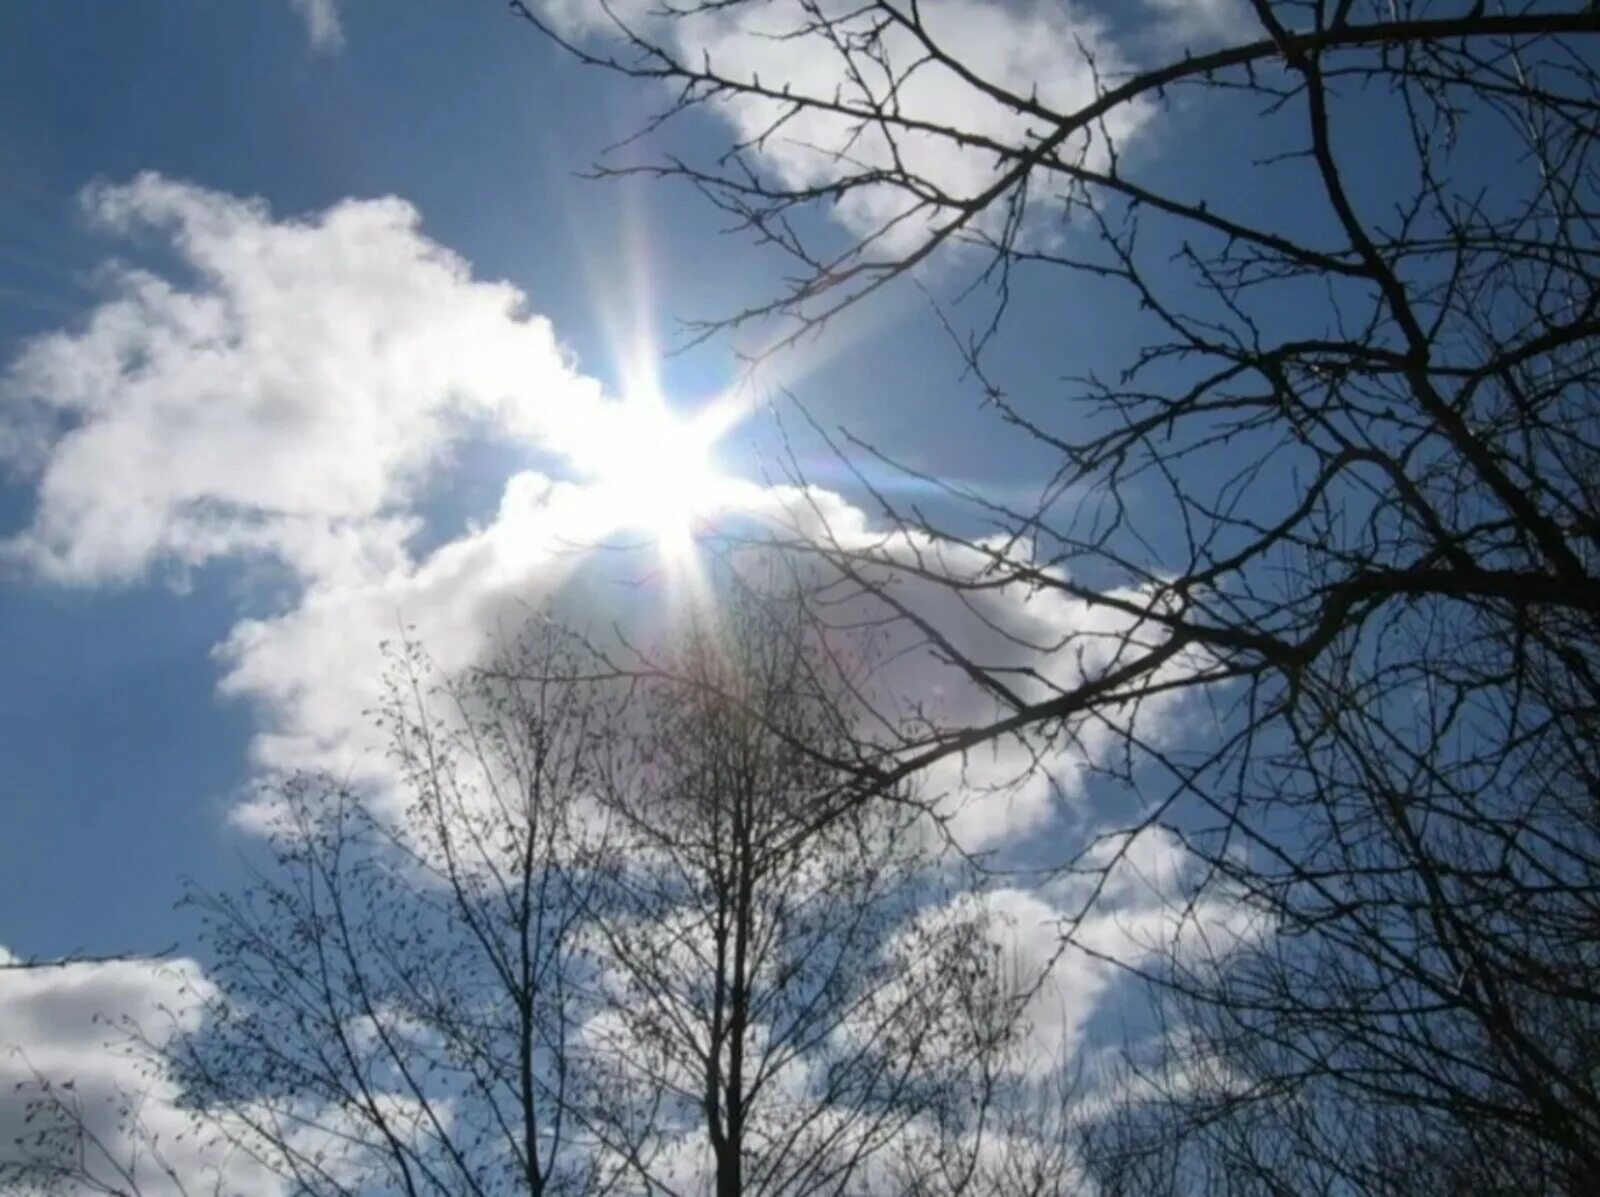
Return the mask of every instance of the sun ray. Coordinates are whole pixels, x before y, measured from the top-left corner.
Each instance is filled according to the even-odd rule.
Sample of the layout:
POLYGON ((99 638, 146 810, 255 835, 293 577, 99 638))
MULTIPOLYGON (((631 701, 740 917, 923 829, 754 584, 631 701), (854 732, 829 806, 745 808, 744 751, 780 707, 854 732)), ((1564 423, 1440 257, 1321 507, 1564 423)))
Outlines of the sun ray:
POLYGON ((662 397, 645 367, 628 372, 635 388, 618 402, 592 446, 583 471, 591 478, 591 498, 604 525, 616 531, 642 534, 657 559, 671 604, 698 606, 705 595, 696 548, 697 533, 709 521, 738 504, 744 483, 722 471, 714 453, 718 442, 747 414, 747 405, 732 396, 722 395, 689 414, 682 413, 662 397))

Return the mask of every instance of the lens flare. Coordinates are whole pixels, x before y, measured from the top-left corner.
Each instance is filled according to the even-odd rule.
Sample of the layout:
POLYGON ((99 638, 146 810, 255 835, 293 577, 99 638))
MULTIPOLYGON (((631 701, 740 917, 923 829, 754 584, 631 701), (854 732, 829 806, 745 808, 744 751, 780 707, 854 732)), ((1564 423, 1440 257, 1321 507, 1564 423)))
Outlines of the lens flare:
POLYGON ((714 456, 715 443, 739 420, 739 406, 723 398, 687 418, 672 409, 652 388, 631 394, 619 407, 614 434, 593 462, 598 501, 605 505, 611 521, 619 528, 637 529, 650 535, 667 561, 678 561, 691 552, 696 525, 727 503, 731 481, 720 472, 714 456))

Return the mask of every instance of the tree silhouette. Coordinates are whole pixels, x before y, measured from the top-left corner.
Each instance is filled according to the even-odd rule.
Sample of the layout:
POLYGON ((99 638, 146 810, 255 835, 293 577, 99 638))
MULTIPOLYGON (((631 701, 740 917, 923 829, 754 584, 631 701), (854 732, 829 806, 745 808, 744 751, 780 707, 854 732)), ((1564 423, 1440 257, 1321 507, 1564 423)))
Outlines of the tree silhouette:
MULTIPOLYGON (((790 346, 939 258, 972 285, 939 311, 997 426, 1056 462, 1029 505, 904 471, 943 497, 914 507, 860 474, 878 535, 839 526, 825 503, 802 501, 768 538, 808 560, 993 700, 994 718, 916 722, 864 775, 886 788, 940 760, 1009 739, 1042 762, 1108 735, 1122 747, 1088 760, 1139 799, 1118 833, 1160 822, 1203 864, 1192 899, 1211 892, 1251 912, 1257 935, 1144 972, 1166 994, 1169 1060, 1140 1067, 1165 1098, 1143 1103, 1147 1144, 1204 1143, 1205 1181, 1178 1156, 1147 1158, 1192 1191, 1432 1191, 1588 1191, 1600 1173, 1600 1077, 1595 1066, 1600 875, 1597 433, 1596 61, 1600 16, 1589 3, 1417 0, 1254 0, 1186 47, 1107 51, 1108 36, 1054 37, 1077 9, 995 5, 986 19, 1052 35, 1050 68, 1029 75, 973 34, 973 7, 950 0, 692 0, 667 6, 603 3, 583 22, 559 6, 514 2, 513 11, 585 61, 662 89, 663 109, 642 137, 598 170, 686 183, 795 268, 763 301, 694 328, 700 336, 759 326, 768 346, 790 346), (1035 315, 1067 290, 1125 313, 1139 347, 1055 392, 1014 394, 1004 331, 1023 301, 1035 315), (951 621, 999 596, 1098 617, 970 645, 951 621), (663 124, 702 114, 735 131, 708 153, 638 157, 663 124), (1192 132, 1192 170, 1128 148, 1161 118, 1192 132), (1153 700, 1184 703, 1191 734, 1150 727, 1153 700)), ((826 436, 839 448, 892 467, 901 449, 826 436)))
POLYGON ((373 715, 387 737, 393 784, 386 793, 307 775, 271 787, 269 851, 239 892, 191 892, 212 962, 175 1034, 129 1024, 121 1040, 145 1065, 148 1085, 82 1103, 58 1077, 36 1076, 32 1118, 43 1132, 0 1159, 19 1192, 368 1194, 852 1194, 890 1178, 929 1194, 983 1193, 985 1137, 1015 1090, 1013 1051, 1028 990, 989 935, 989 921, 915 801, 859 803, 830 762, 855 733, 852 695, 872 666, 871 652, 823 640, 794 595, 734 589, 662 649, 675 671, 647 679, 619 677, 579 637, 537 618, 480 669, 442 677, 417 643, 393 644, 385 699, 373 715), (140 1112, 150 1100, 187 1111, 193 1150, 174 1163, 140 1112))

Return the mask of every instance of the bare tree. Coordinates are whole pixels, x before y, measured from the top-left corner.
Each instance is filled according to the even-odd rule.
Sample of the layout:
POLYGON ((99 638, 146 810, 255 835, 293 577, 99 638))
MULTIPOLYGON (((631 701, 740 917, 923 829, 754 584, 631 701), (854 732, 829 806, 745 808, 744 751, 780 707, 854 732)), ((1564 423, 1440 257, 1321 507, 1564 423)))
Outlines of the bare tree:
POLYGON ((606 715, 598 694, 571 678, 575 660, 557 633, 539 625, 505 651, 509 664, 544 681, 506 686, 485 672, 441 681, 414 643, 395 646, 386 699, 375 716, 389 736, 401 807, 321 778, 298 778, 273 792, 272 859, 242 894, 194 894, 216 962, 204 1026, 154 1051, 194 1108, 197 1127, 253 1153, 297 1193, 540 1194, 604 1192, 607 1186, 581 1129, 566 1116, 574 1066, 568 1040, 582 1013, 583 950, 578 930, 591 895, 579 801, 606 715))
POLYGON ((483 668, 441 679, 417 644, 397 644, 378 721, 391 746, 392 794, 303 776, 270 790, 270 854, 241 893, 193 893, 214 963, 175 1035, 127 1026, 128 1047, 149 1065, 149 1091, 109 1096, 115 1117, 80 1102, 69 1078, 37 1076, 32 1115, 46 1133, 3 1174, 42 1192, 370 1194, 857 1194, 890 1178, 931 1196, 981 1192, 979 1161, 989 1123, 1000 1120, 1026 988, 992 943, 985 918, 914 801, 861 803, 832 760, 851 751, 852 698, 872 668, 871 655, 811 625, 798 599, 733 589, 692 631, 667 641, 672 671, 649 679, 618 678, 577 637, 538 620, 483 668), (141 1111, 153 1101, 181 1107, 198 1148, 173 1155, 141 1111))
MULTIPOLYGON (((1207 1166, 1242 1191, 1377 1191, 1426 1170, 1478 1191, 1590 1191, 1599 1176, 1600 769, 1594 732, 1600 693, 1597 189, 1599 15, 1592 4, 1535 0, 1253 0, 1191 47, 1126 49, 1060 36, 1050 72, 1019 78, 952 32, 965 5, 930 0, 692 0, 670 5, 606 3, 585 23, 559 5, 513 3, 517 13, 585 61, 667 89, 659 124, 705 112, 737 130, 711 154, 608 161, 600 170, 684 181, 798 267, 791 283, 698 333, 776 320, 780 346, 830 323, 940 254, 975 276, 966 301, 940 310, 1002 433, 1053 453, 1058 465, 1029 506, 940 483, 945 503, 912 508, 860 477, 885 534, 869 539, 831 526, 816 503, 774 538, 817 561, 994 700, 994 719, 913 723, 871 772, 886 788, 937 760, 1010 736, 1043 753, 1100 730, 1127 749, 1093 762, 1142 798, 1125 829, 1162 821, 1207 867, 1197 884, 1253 911, 1264 938, 1148 973, 1176 1002, 1171 1078, 1212 1059, 1212 1092, 1152 1105, 1211 1135, 1207 1166), (1065 398, 1008 392, 1003 330, 1013 296, 1048 297, 1051 278, 1126 309, 1142 344, 1124 364, 1076 381, 1065 398), (976 654, 914 595, 935 590, 980 605, 989 595, 1048 595, 1120 619, 976 654), (1154 113, 1193 132, 1204 171, 1166 171, 1127 145, 1154 113), (1137 716, 1143 702, 1184 693, 1207 730, 1189 741, 1153 740, 1137 716)), ((896 446, 848 446, 893 465, 896 446)))
POLYGON ((637 719, 623 752, 612 755, 599 800, 617 829, 607 897, 595 922, 606 974, 593 1048, 615 1062, 590 1074, 602 1086, 587 1108, 597 1135, 627 1158, 647 1191, 814 1195, 859 1193, 916 1149, 917 1174, 926 1192, 966 1192, 1008 1060, 1021 1003, 976 902, 957 907, 936 836, 920 806, 885 795, 870 803, 855 801, 836 760, 851 754, 856 722, 850 695, 860 692, 871 656, 838 642, 824 646, 796 595, 731 591, 685 638, 659 658, 663 673, 635 691, 637 719))

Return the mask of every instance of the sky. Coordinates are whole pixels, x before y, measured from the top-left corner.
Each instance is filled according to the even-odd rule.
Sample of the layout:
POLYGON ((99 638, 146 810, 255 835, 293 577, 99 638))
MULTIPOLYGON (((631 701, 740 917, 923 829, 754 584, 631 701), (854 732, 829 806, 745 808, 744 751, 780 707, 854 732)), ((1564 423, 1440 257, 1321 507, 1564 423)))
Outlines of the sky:
MULTIPOLYGON (((127 271, 150 271, 182 288, 199 264, 175 248, 163 205, 257 203, 269 214, 253 226, 312 219, 342 204, 391 204, 373 219, 399 228, 397 253, 450 253, 475 283, 511 287, 575 373, 614 394, 625 387, 635 345, 673 347, 681 319, 720 312, 763 291, 775 263, 722 234, 716 217, 679 190, 579 180, 599 149, 634 128, 656 98, 578 65, 491 4, 201 4, 176 1, 111 8, 90 22, 43 1, 7 6, 0 59, 0 351, 17 397, 19 365, 43 338, 81 335, 125 288, 127 271)), ((0 778, 10 828, 0 880, 1 942, 30 955, 154 948, 170 942, 175 873, 221 882, 236 851, 228 816, 251 777, 250 745, 265 716, 248 694, 218 693, 228 667, 218 652, 242 615, 271 615, 294 586, 268 554, 138 545, 139 506, 107 481, 103 512, 51 532, 43 563, 10 553, 0 591, 6 748, 0 778)), ((879 304, 856 329, 801 351, 795 390, 819 421, 893 448, 911 464, 962 481, 1026 486, 1026 446, 997 440, 943 335, 912 293, 879 304), (937 425, 905 416, 931 407, 941 412, 937 425)), ((480 427, 455 438, 450 466, 416 478, 419 545, 447 539, 495 513, 506 477, 539 457, 539 437, 508 445, 480 427)), ((187 448, 146 443, 136 464, 116 437, 152 435, 164 400, 150 395, 149 424, 108 428, 103 451, 145 477, 211 457, 224 473, 253 450, 208 439, 257 435, 255 422, 204 423, 203 400, 182 408, 187 448)), ((737 374, 726 342, 680 356, 651 355, 669 403, 694 411, 737 374)), ((17 447, 0 488, 0 536, 25 540, 49 518, 36 457, 17 447)), ((771 417, 756 410, 718 447, 728 471, 759 478, 775 447, 771 417)), ((811 473, 827 482, 841 473, 817 447, 803 448, 811 473)), ((36 418, 13 400, 4 410, 13 443, 36 418)), ((288 441, 283 469, 307 468, 308 440, 288 441)), ((213 386, 172 361, 174 390, 213 386)), ((348 496, 338 516, 394 497, 348 496)), ((325 448, 338 458, 351 448, 330 424, 325 448)), ((368 415, 379 424, 394 417, 374 395, 368 415)))
MULTIPOLYGON (((769 505, 778 426, 759 398, 735 391, 738 345, 721 338, 677 355, 682 319, 727 312, 770 293, 779 265, 773 255, 725 233, 717 216, 686 190, 579 178, 601 148, 637 129, 661 97, 579 65, 488 0, 442 4, 410 0, 158 0, 85 9, 48 0, 13 0, 0 11, 0 733, 0 946, 23 957, 167 951, 204 958, 176 901, 184 876, 225 890, 256 844, 253 783, 282 769, 377 770, 362 711, 380 663, 378 640, 409 624, 449 667, 470 666, 495 626, 564 585, 582 585, 594 612, 626 614, 639 564, 594 563, 572 547, 630 529, 671 537, 652 492, 683 484, 668 467, 717 432, 712 461, 737 503, 769 505)), ((998 430, 918 291, 905 287, 781 362, 782 380, 818 422, 888 446, 912 467, 992 494, 1027 494, 1043 474, 1039 450, 998 430)), ((1002 347, 1016 392, 1045 395, 1061 375, 1116 360, 1133 342, 1125 310, 1067 289, 1030 296, 1025 283, 1002 347)), ((1081 829, 1088 815, 1045 786, 968 821, 975 844, 1004 847, 1050 827, 1081 829)), ((843 526, 872 531, 862 496, 820 444, 802 437, 796 451, 843 526)), ((987 22, 980 48, 1014 71, 1055 79, 1039 27, 987 22)), ((1166 172, 1196 172, 1177 117, 1130 116, 1127 139, 1166 172)), ((131 967, 72 976, 82 991, 139 1010, 167 991, 131 967)), ((1228 4, 1144 0, 1147 20, 1172 36, 1231 18, 1228 4)), ((14 1027, 60 995, 47 977, 8 999, 14 1027)), ((1058 894, 1013 894, 1020 924, 1046 928, 1058 894)), ((1108 14, 1091 27, 1111 48, 1134 56, 1151 32, 1125 33, 1108 14)), ((677 129, 690 143, 717 145, 748 113, 677 129)), ((82 1048, 90 1032, 38 1019, 37 1037, 82 1048)), ((1095 618, 1081 610, 1008 611, 1041 626, 1095 618)), ((768 168, 794 180, 811 167, 775 151, 768 168)), ((1174 867, 1162 843, 1150 844, 1151 876, 1174 867)), ((550 8, 582 28, 584 7, 557 3, 550 8)), ((951 20, 972 20, 975 6, 949 0, 951 20)), ((930 163, 958 178, 970 163, 930 163)), ((846 229, 871 213, 836 212, 846 229)))
MULTIPOLYGON (((646 334, 671 320, 666 300, 643 297, 618 245, 648 236, 651 271, 708 304, 731 287, 704 266, 708 224, 691 211, 653 209, 647 231, 630 195, 574 182, 591 149, 613 139, 630 119, 632 98, 511 24, 497 4, 376 6, 358 12, 282 4, 116 6, 89 22, 45 2, 6 8, 0 151, 0 352, 10 362, 39 334, 81 327, 107 292, 109 264, 162 258, 160 234, 121 236, 94 223, 82 202, 85 187, 126 183, 146 171, 230 197, 259 197, 287 218, 319 211, 349 198, 401 197, 418 211, 428 240, 520 288, 586 371, 616 377, 608 323, 630 322, 641 298, 646 334), (555 144, 549 118, 556 112, 567 144, 555 144)), ((218 700, 215 649, 242 610, 270 609, 274 596, 248 563, 214 560, 174 577, 159 560, 125 578, 56 581, 13 567, 0 590, 7 748, 0 780, 10 824, 0 894, 10 945, 28 953, 114 950, 167 943, 176 871, 219 877, 231 852, 226 814, 251 772, 246 756, 254 721, 246 702, 218 700)), ((433 496, 442 536, 492 512, 516 456, 480 442, 433 496)), ((13 468, 0 498, 5 535, 26 528, 38 502, 32 478, 13 468)), ((708 355, 670 367, 693 399, 716 387, 727 363, 708 355)))

